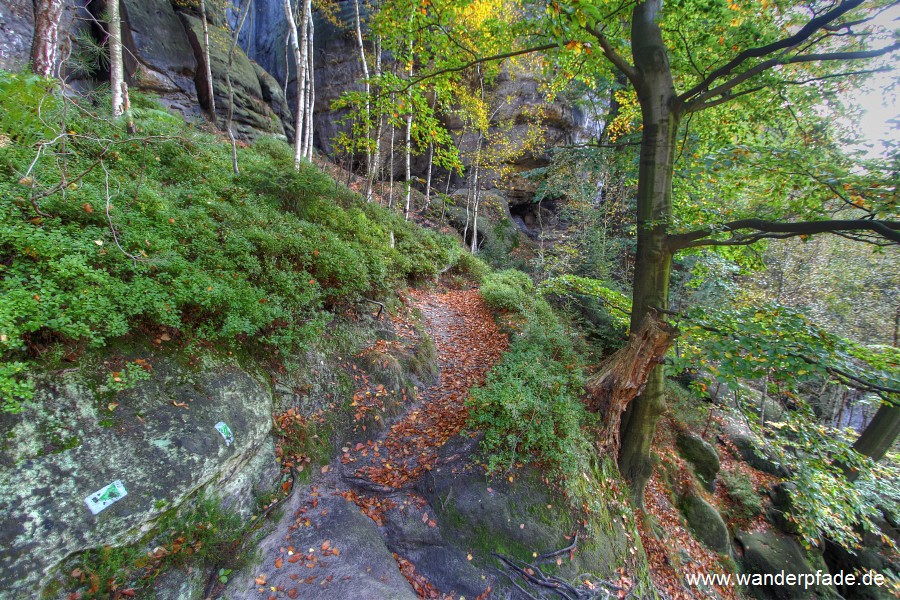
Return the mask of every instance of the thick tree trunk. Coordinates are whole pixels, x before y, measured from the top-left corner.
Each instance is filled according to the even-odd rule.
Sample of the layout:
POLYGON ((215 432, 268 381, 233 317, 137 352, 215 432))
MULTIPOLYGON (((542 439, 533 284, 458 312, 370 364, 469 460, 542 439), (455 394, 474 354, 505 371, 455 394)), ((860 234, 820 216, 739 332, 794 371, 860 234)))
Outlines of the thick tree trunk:
MULTIPOLYGON (((637 197, 637 241, 631 322, 631 331, 638 331, 646 315, 654 308, 667 309, 672 254, 668 246, 667 229, 672 217, 671 193, 676 139, 679 119, 676 103, 676 94, 666 51, 657 20, 662 0, 647 0, 634 7, 632 27, 632 50, 636 74, 634 82, 641 108, 643 125, 637 197)), ((633 499, 638 506, 643 506, 643 491, 652 473, 650 453, 657 420, 665 409, 665 379, 662 365, 657 365, 650 374, 643 392, 630 404, 623 418, 621 432, 620 471, 630 483, 633 499)))
POLYGON ((34 0, 34 9, 35 27, 31 52, 32 70, 38 75, 45 77, 52 77, 57 75, 59 26, 64 5, 63 0, 34 0))
POLYGON ((890 449, 900 433, 900 406, 894 406, 882 404, 871 421, 853 445, 854 450, 877 461, 881 460, 890 449))
POLYGON ((626 346, 615 353, 602 365, 599 371, 588 379, 585 385, 588 396, 587 408, 591 411, 603 415, 605 421, 602 436, 597 443, 598 451, 617 455, 620 447, 620 422, 622 414, 635 397, 644 389, 652 372, 656 370, 674 340, 676 332, 653 314, 647 314, 639 329, 633 331, 626 346))

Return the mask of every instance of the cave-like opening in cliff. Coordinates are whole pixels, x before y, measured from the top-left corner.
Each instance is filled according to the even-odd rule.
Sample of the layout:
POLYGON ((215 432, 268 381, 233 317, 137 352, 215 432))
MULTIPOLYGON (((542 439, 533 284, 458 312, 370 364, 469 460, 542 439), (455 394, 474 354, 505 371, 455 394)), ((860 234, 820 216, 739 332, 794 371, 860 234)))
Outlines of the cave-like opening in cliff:
POLYGON ((509 208, 512 219, 520 230, 533 239, 540 239, 541 235, 549 229, 555 228, 559 223, 558 213, 560 201, 556 198, 545 198, 539 202, 529 201, 511 204, 509 208))

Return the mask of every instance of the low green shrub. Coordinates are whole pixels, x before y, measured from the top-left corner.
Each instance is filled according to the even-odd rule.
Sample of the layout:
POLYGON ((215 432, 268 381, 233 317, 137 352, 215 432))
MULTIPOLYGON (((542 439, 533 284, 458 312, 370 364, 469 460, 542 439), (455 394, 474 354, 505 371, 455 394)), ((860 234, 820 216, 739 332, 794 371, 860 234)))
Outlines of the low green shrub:
POLYGON ((288 355, 315 339, 334 308, 389 294, 409 280, 433 277, 454 261, 459 245, 449 237, 416 227, 394 212, 366 201, 309 163, 296 170, 286 143, 267 138, 239 150, 240 176, 232 173, 229 144, 190 128, 149 99, 135 93, 133 100, 136 135, 128 136, 111 120, 100 119, 69 100, 65 113, 58 108, 63 102, 44 79, 0 72, 0 365, 2 410, 14 411, 34 394, 28 374, 42 364, 42 357, 70 355, 78 349, 103 347, 109 340, 147 326, 166 325, 200 341, 254 346, 288 355), (21 115, 19 121, 5 118, 9 110, 21 115))
POLYGON ((720 477, 725 486, 728 495, 734 503, 729 512, 729 516, 738 519, 752 519, 761 513, 763 509, 762 499, 746 476, 737 471, 731 471, 725 470, 720 473, 720 477))
POLYGON ((467 277, 473 280, 477 283, 482 283, 487 275, 491 272, 490 266, 477 256, 465 251, 461 251, 453 267, 453 273, 467 277))
POLYGON ((247 565, 251 557, 243 549, 244 537, 249 534, 252 521, 245 525, 237 513, 223 509, 219 501, 212 498, 202 498, 189 510, 179 514, 174 512, 163 517, 157 527, 160 533, 139 543, 122 547, 104 547, 90 550, 73 559, 65 570, 67 577, 62 584, 65 589, 85 600, 116 597, 122 597, 121 591, 131 590, 131 596, 150 589, 157 576, 168 569, 187 566, 211 570, 220 569, 231 572, 247 565))
POLYGON ((580 398, 583 393, 584 376, 580 356, 574 351, 571 334, 542 297, 525 295, 525 290, 534 291, 530 281, 524 273, 505 271, 486 276, 481 292, 485 295, 484 287, 490 280, 498 289, 509 288, 521 293, 524 299, 518 304, 524 320, 519 330, 513 334, 509 350, 490 372, 484 385, 472 391, 469 401, 471 426, 484 431, 482 449, 488 454, 487 467, 489 471, 512 468, 517 462, 539 461, 547 464, 554 474, 563 477, 577 474, 590 452, 590 445, 583 430, 588 418, 580 398))
POLYGON ((534 285, 529 276, 519 270, 510 269, 485 275, 479 292, 490 307, 499 310, 518 312, 524 312, 530 306, 534 292, 534 285))

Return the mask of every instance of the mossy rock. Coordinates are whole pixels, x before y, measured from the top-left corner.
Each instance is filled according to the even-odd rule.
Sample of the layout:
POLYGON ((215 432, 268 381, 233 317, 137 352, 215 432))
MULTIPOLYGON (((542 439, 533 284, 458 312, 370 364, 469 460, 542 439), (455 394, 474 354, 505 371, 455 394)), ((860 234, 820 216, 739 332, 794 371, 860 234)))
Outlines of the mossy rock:
MULTIPOLYGON (((744 572, 751 575, 774 576, 783 572, 787 574, 814 574, 815 570, 809 564, 800 545, 792 537, 773 531, 763 531, 754 533, 739 532, 736 538, 739 545, 743 550, 742 568, 744 572)), ((841 598, 833 588, 822 586, 808 589, 803 585, 779 585, 774 581, 762 580, 747 587, 748 591, 759 600, 801 600, 836 599, 841 598)))
POLYGON ((147 347, 143 355, 153 374, 130 389, 116 391, 75 369, 38 378, 35 399, 22 414, 4 420, 0 433, 22 442, 3 449, 5 467, 0 471, 0 591, 0 598, 35 597, 64 558, 92 548, 126 545, 138 541, 154 529, 159 518, 200 491, 209 490, 235 498, 232 509, 246 514, 251 507, 254 488, 275 460, 270 437, 272 400, 269 388, 229 360, 208 359, 196 369, 185 368, 171 352, 147 347), (128 493, 93 515, 84 499, 118 479, 128 493), (48 452, 35 433, 44 430, 58 431, 77 441, 48 452), (221 421, 228 425, 234 438, 229 444, 214 426, 221 421))
POLYGON ((687 520, 689 527, 695 538, 711 549, 719 553, 727 553, 730 548, 730 537, 727 527, 718 511, 709 503, 698 495, 688 495, 680 499, 679 506, 680 510, 687 520))
POLYGON ((720 469, 720 461, 718 453, 714 447, 696 434, 681 432, 677 438, 677 445, 680 455, 691 464, 696 475, 710 491, 714 491, 716 477, 720 469))

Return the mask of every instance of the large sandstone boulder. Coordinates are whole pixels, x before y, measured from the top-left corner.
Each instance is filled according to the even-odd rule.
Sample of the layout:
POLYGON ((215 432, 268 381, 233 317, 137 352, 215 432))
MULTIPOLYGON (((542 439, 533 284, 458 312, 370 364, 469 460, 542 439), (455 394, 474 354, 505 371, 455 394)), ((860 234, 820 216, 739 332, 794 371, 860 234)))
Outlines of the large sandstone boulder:
MULTIPOLYGON (((285 135, 285 127, 279 115, 285 115, 288 111, 281 91, 266 78, 266 94, 261 86, 257 68, 241 49, 237 48, 234 54, 230 73, 234 94, 234 108, 233 119, 236 134, 244 138, 253 138, 263 134, 285 135), (266 95, 277 108, 277 114, 266 99, 266 95)), ((220 27, 210 27, 210 60, 213 79, 213 88, 218 118, 221 126, 228 111, 229 99, 227 80, 228 58, 231 40, 227 32, 220 27)), ((209 91, 205 79, 205 69, 203 47, 203 30, 201 20, 193 15, 180 13, 188 39, 199 64, 195 84, 200 105, 207 109, 210 105, 209 91)))
POLYGON ((5 0, 0 6, 0 69, 12 71, 18 71, 24 68, 28 63, 34 27, 33 5, 31 0, 5 0))
POLYGON ((731 440, 740 455, 741 459, 757 470, 780 477, 787 477, 791 475, 788 466, 780 463, 775 455, 745 426, 733 421, 725 424, 723 428, 723 433, 725 437, 731 440))
POLYGON ((772 531, 764 531, 753 533, 738 532, 736 539, 743 552, 742 564, 744 573, 764 577, 768 575, 769 579, 762 579, 756 584, 751 584, 748 588, 752 595, 761 600, 801 600, 836 599, 840 597, 833 587, 797 585, 787 585, 786 580, 779 580, 775 577, 780 574, 788 575, 815 574, 815 570, 808 563, 800 546, 794 538, 772 531))
POLYGON ((203 490, 228 499, 231 509, 247 515, 252 508, 252 493, 271 486, 271 480, 257 489, 262 479, 276 476, 273 445, 270 436, 272 404, 270 391, 249 374, 230 363, 210 363, 196 371, 181 366, 173 357, 155 357, 152 352, 141 354, 152 367, 151 378, 123 391, 113 391, 114 383, 72 371, 51 373, 38 387, 34 402, 20 415, 2 415, 0 430, 4 440, 21 441, 3 446, 0 459, 0 598, 36 597, 63 559, 88 549, 134 543, 153 530, 156 519, 203 490), (117 481, 121 483, 105 502, 96 492, 117 481), (233 434, 229 440, 215 426, 224 422, 233 434))
POLYGON ((127 71, 131 79, 131 86, 158 94, 163 103, 185 114, 197 114, 195 82, 197 63, 186 34, 169 0, 123 0, 122 5, 123 35, 128 51, 124 53, 127 71))
POLYGON ((679 507, 686 519, 689 527, 695 538, 714 551, 721 553, 727 553, 730 548, 730 537, 727 527, 718 511, 704 499, 696 495, 687 495, 680 500, 679 507))
POLYGON ((676 443, 681 456, 691 464, 697 476, 711 492, 715 490, 715 479, 720 469, 720 461, 718 453, 714 447, 698 435, 682 431, 677 437, 676 443))

